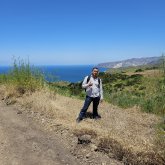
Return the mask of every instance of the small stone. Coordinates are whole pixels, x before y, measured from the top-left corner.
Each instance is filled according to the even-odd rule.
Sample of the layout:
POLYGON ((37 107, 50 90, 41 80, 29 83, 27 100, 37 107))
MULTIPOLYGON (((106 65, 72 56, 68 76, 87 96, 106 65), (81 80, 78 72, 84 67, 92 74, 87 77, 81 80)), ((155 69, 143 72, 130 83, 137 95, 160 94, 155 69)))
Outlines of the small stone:
POLYGON ((102 165, 106 165, 106 163, 102 163, 102 165))
POLYGON ((83 135, 79 137, 78 140, 78 144, 87 144, 91 142, 91 136, 89 135, 83 135))
POLYGON ((89 152, 86 156, 87 160, 91 155, 89 152))
POLYGON ((40 122, 45 123, 45 119, 44 118, 40 120, 42 121, 40 122))
POLYGON ((17 111, 17 114, 22 114, 22 111, 17 111))
POLYGON ((97 151, 97 149, 98 149, 96 145, 92 144, 91 145, 91 151, 97 151))
POLYGON ((11 105, 16 103, 16 100, 6 99, 8 100, 5 100, 6 105, 11 105))

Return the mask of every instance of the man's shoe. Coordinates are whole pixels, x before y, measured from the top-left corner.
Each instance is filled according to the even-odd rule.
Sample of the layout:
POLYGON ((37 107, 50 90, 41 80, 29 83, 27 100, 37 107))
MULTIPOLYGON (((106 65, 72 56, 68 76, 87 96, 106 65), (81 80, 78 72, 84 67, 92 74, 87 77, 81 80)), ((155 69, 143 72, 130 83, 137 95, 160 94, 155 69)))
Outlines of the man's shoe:
POLYGON ((99 115, 97 116, 95 116, 94 119, 96 120, 101 119, 101 116, 99 115))
POLYGON ((82 118, 78 117, 76 120, 77 123, 80 123, 82 120, 82 118))

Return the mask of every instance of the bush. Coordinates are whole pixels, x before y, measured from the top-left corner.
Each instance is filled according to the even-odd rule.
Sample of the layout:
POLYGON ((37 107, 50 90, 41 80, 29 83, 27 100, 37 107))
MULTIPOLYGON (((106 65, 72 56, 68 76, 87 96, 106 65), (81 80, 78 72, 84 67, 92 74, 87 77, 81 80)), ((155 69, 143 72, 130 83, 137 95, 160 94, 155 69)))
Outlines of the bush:
POLYGON ((121 91, 120 92, 116 92, 109 94, 109 102, 117 105, 123 108, 126 108, 131 107, 137 105, 141 102, 141 97, 135 96, 137 95, 132 95, 132 93, 127 91, 128 92, 124 91, 125 92, 121 91))
POLYGON ((145 70, 141 69, 137 69, 137 70, 134 71, 136 72, 143 72, 145 70))
POLYGON ((33 67, 30 66, 29 62, 20 61, 14 60, 13 66, 11 70, 10 70, 8 74, 1 75, 1 83, 3 83, 13 85, 16 87, 17 91, 23 94, 24 93, 27 91, 33 92, 38 89, 42 88, 44 86, 45 82, 43 74, 39 71, 33 67))

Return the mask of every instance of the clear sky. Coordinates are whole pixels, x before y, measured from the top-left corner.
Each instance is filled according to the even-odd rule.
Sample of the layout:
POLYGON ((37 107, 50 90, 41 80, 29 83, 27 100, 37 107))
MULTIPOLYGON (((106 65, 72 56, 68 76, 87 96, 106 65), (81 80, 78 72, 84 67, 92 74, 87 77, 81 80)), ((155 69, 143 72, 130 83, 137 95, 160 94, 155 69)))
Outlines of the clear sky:
POLYGON ((38 65, 42 65, 47 64, 51 65, 94 64, 113 61, 122 60, 130 58, 160 56, 165 50, 165 0, 0 0, 0 65, 7 65, 11 64, 13 56, 23 59, 30 59, 30 63, 38 65))

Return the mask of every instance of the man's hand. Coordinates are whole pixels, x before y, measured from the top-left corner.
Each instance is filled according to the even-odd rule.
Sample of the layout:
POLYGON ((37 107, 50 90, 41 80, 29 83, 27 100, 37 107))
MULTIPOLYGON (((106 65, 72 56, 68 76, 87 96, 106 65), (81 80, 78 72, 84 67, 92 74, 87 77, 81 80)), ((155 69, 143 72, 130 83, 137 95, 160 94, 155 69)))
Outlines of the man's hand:
POLYGON ((103 99, 100 99, 100 103, 103 103, 103 99))
POLYGON ((92 81, 91 83, 90 81, 88 84, 89 87, 93 85, 92 81))

